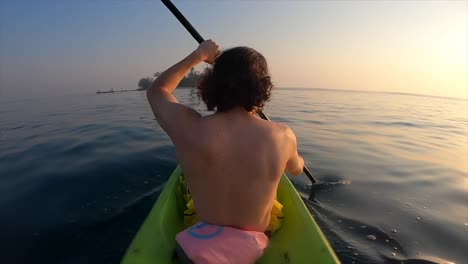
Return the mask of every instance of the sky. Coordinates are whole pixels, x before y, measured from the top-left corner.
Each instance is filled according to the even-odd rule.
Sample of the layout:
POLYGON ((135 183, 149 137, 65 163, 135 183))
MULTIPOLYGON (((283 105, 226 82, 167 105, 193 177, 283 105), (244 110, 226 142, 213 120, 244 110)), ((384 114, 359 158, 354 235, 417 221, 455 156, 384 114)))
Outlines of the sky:
MULTIPOLYGON (((396 92, 461 98, 468 99, 468 1, 351 1, 172 1, 205 39, 212 38, 224 49, 241 45, 253 47, 266 57, 276 87, 293 87, 396 92)), ((12 98, 115 89, 135 89, 139 79, 168 68, 196 48, 197 44, 159 0, 73 0, 47 1, 1 0, 0 5, 0 98, 12 98)))

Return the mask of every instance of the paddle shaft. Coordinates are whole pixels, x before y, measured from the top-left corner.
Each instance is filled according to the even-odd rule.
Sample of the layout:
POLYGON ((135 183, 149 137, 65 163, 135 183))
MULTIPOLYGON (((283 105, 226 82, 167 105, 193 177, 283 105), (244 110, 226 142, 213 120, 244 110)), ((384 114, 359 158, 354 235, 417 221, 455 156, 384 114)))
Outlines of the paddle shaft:
MULTIPOLYGON (((199 44, 203 42, 204 40, 203 38, 198 32, 190 23, 181 13, 170 0, 161 0, 163 3, 179 21, 194 38, 199 44)), ((304 164, 303 170, 304 172, 313 184, 317 182, 317 181, 304 164)), ((266 114, 259 110, 258 114, 262 119, 270 121, 270 120, 266 114)))

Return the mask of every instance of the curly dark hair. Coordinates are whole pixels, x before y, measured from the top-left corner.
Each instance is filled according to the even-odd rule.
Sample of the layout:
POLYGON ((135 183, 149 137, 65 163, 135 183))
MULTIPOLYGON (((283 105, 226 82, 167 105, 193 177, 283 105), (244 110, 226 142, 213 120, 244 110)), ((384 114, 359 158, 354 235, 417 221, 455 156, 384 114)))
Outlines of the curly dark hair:
POLYGON ((272 85, 268 70, 267 63, 263 55, 251 48, 245 47, 236 47, 222 52, 211 67, 206 68, 197 86, 199 95, 205 103, 210 111, 215 109, 220 112, 228 111, 237 106, 243 107, 248 111, 261 111, 266 101, 270 100, 272 85))

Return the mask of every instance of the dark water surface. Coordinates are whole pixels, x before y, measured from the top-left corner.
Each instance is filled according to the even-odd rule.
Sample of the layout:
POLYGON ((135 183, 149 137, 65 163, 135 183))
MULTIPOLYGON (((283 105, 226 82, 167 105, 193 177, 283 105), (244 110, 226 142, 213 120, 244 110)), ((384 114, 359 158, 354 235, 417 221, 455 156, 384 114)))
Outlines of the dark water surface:
MULTIPOLYGON (((468 133, 467 100, 462 100, 408 95, 296 89, 277 89, 266 111, 273 120, 287 123, 297 133, 300 151, 313 173, 324 183, 309 190, 306 176, 292 179, 343 263, 427 263, 423 260, 468 263, 468 178, 468 133)), ((143 92, 102 94, 86 94, 8 101, 0 99, 0 263, 118 263, 177 162, 173 145, 154 120, 143 92)), ((180 100, 200 110, 204 109, 191 89, 175 91, 180 100)))

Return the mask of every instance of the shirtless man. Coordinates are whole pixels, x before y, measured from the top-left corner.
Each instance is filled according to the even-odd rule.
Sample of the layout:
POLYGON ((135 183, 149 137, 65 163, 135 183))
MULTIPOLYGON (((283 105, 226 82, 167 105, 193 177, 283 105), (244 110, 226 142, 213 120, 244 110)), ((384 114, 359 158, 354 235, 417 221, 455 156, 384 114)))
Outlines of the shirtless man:
POLYGON ((146 94, 157 121, 171 139, 175 146, 178 160, 182 168, 200 219, 204 223, 243 231, 264 232, 269 223, 271 210, 281 176, 284 171, 297 175, 301 174, 304 164, 303 159, 298 155, 296 137, 290 128, 283 124, 263 120, 256 116, 256 111, 260 111, 270 96, 272 85, 264 57, 253 49, 242 47, 234 48, 221 53, 217 44, 211 40, 207 40, 185 58, 167 70, 157 78, 146 94), (189 70, 204 61, 213 65, 205 72, 198 87, 199 93, 209 110, 217 110, 214 114, 204 117, 193 109, 179 103, 172 93, 189 70))

